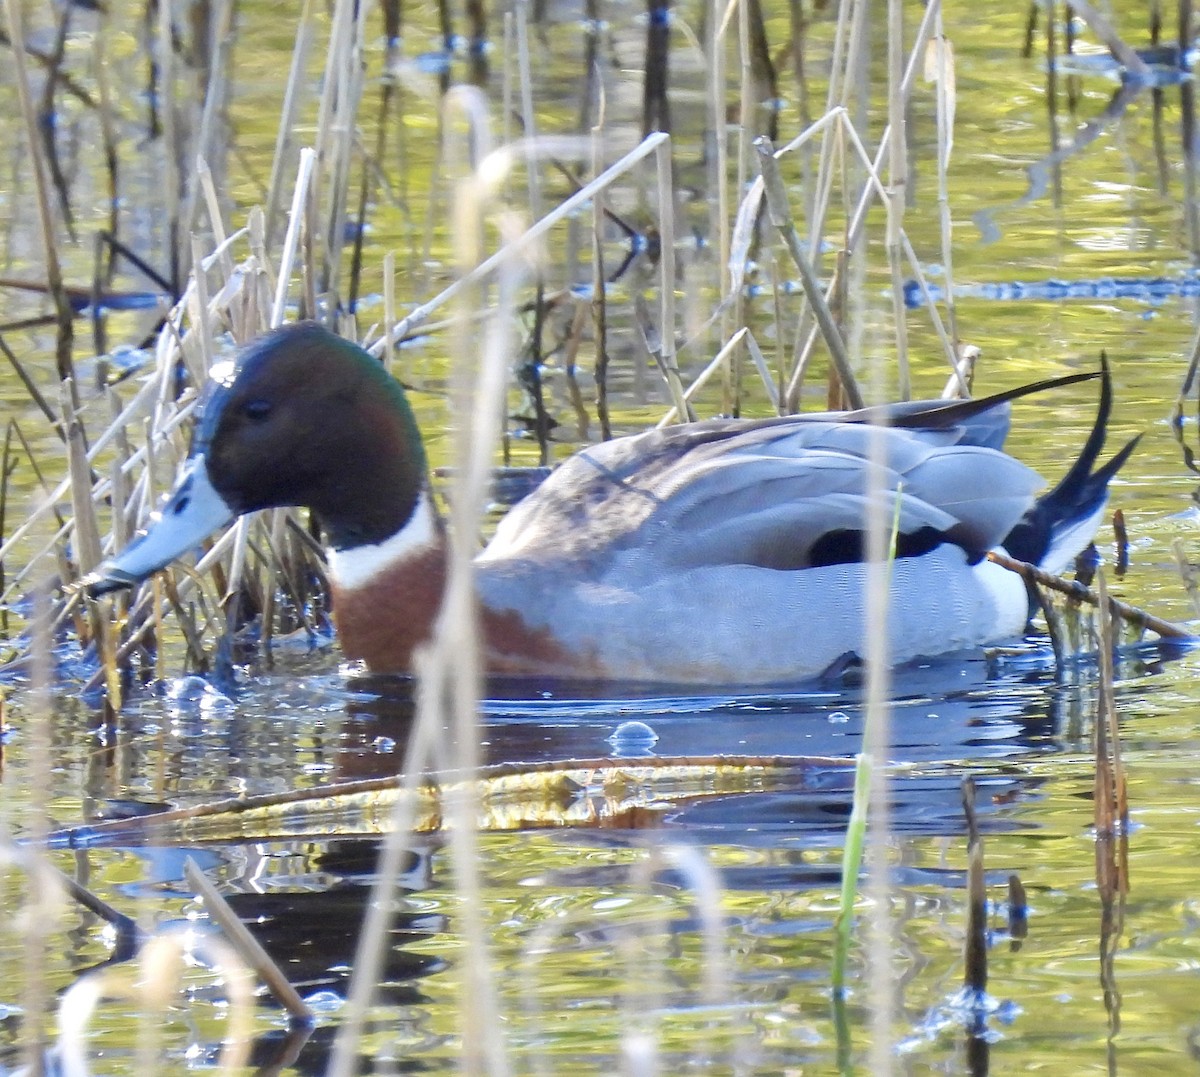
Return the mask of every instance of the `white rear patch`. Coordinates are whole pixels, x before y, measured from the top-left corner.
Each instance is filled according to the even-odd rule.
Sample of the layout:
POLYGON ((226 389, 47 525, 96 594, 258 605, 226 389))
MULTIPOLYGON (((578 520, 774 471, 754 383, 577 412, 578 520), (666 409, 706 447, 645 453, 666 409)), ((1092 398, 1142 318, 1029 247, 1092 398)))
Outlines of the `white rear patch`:
POLYGON ((364 545, 345 550, 328 550, 328 569, 331 580, 344 589, 357 589, 368 585, 381 573, 397 564, 436 548, 442 542, 436 515, 427 492, 423 490, 418 498, 413 514, 401 530, 381 543, 364 545))

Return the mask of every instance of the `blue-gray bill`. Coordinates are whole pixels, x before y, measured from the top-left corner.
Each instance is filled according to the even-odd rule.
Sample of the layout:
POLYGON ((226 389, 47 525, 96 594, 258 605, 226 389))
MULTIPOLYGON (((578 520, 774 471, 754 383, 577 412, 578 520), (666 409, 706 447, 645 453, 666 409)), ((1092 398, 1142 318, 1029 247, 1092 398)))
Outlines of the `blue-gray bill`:
POLYGON ((120 589, 132 587, 194 548, 207 537, 234 518, 235 514, 209 480, 204 454, 199 454, 188 460, 173 489, 152 521, 149 529, 115 557, 100 566, 84 580, 88 595, 95 597, 120 589))

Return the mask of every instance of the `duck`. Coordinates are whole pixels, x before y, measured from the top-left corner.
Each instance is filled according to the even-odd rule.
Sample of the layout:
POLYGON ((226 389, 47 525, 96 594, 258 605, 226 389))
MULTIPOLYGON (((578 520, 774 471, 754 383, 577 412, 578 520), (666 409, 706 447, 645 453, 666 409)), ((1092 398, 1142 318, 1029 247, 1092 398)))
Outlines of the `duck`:
MULTIPOLYGON (((1111 375, 1103 369, 1059 376, 984 398, 903 402, 848 411, 752 419, 715 418, 618 437, 578 450, 508 512, 473 562, 483 654, 488 675, 665 685, 778 685, 812 681, 863 652, 867 569, 864 514, 871 466, 894 533, 887 632, 893 665, 973 648, 1022 634, 1031 614, 1030 593, 1020 576, 987 559, 993 549, 1058 574, 1092 541, 1103 513, 1110 481, 1133 450, 1136 438, 1099 466, 1111 409, 1111 375), (1015 398, 1099 377, 1098 416, 1077 458, 1055 487, 1003 450, 1015 398)), ((85 581, 92 597, 139 584, 242 514, 293 505, 313 510, 325 537, 334 621, 343 653, 373 674, 412 674, 415 654, 432 636, 447 576, 448 532, 435 500, 430 468, 413 409, 401 384, 361 347, 312 321, 277 328, 247 345, 206 391, 177 481, 145 531, 85 581)))

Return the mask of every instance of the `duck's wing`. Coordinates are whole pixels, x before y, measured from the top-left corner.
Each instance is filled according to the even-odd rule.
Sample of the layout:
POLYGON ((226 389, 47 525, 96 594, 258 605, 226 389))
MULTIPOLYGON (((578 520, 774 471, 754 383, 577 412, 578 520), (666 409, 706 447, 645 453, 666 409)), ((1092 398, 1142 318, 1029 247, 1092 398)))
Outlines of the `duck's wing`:
POLYGON ((575 562, 594 572, 609 557, 645 552, 647 563, 667 567, 724 564, 746 564, 795 569, 862 558, 869 463, 874 438, 880 439, 885 517, 898 523, 897 553, 901 556, 926 552, 942 542, 955 542, 977 558, 1001 539, 1029 507, 1042 483, 1035 473, 1001 452, 980 445, 964 444, 952 425, 932 431, 871 427, 858 423, 800 417, 754 423, 722 421, 692 424, 605 443, 573 456, 502 522, 483 559, 528 558, 552 562, 575 562))

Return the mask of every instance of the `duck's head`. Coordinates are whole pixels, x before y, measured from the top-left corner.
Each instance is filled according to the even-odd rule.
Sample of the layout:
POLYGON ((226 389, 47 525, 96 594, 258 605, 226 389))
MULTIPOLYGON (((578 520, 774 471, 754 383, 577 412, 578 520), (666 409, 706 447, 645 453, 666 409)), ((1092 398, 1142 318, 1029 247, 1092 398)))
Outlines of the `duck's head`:
POLYGON ((378 543, 398 533, 412 515, 427 476, 425 456, 413 414, 400 386, 366 351, 312 322, 277 329, 247 346, 224 377, 218 369, 202 403, 188 460, 148 531, 93 575, 88 591, 95 595, 135 584, 189 550, 237 515, 270 507, 305 506, 315 510, 334 549, 343 550, 378 543))

